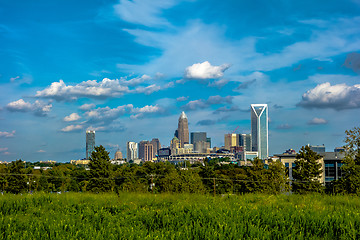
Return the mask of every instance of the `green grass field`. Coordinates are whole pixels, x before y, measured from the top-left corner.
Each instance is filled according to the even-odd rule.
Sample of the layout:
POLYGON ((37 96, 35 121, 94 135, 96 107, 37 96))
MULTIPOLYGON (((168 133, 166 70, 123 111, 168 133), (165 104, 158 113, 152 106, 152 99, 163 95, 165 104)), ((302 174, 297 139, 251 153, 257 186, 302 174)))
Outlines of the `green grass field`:
POLYGON ((309 195, 305 196, 293 195, 289 196, 283 195, 274 196, 257 194, 240 196, 230 195, 213 197, 204 195, 187 195, 183 194, 173 195, 160 195, 125 193, 119 195, 107 194, 68 193, 59 195, 55 194, 37 194, 31 195, 0 195, 1 239, 247 239, 360 239, 360 201, 359 197, 344 196, 309 195))

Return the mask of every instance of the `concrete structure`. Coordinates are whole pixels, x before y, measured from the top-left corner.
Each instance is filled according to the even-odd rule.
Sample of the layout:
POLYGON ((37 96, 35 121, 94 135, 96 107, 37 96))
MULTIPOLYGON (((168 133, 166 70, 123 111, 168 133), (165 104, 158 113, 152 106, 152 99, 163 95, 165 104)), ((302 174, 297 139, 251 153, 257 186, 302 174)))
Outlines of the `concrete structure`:
POLYGON ((345 156, 345 152, 326 152, 318 154, 323 157, 324 161, 324 165, 325 185, 329 185, 331 181, 336 180, 337 180, 342 177, 343 173, 341 167, 344 163, 342 161, 345 156))
POLYGON ((322 145, 312 145, 308 144, 308 145, 312 151, 316 152, 320 154, 321 153, 325 153, 325 148, 324 144, 322 145))
MULTIPOLYGON (((296 154, 277 154, 279 155, 274 155, 274 157, 279 159, 280 162, 282 162, 287 170, 290 182, 291 181, 293 180, 292 171, 292 170, 295 166, 296 154)), ((325 166, 324 162, 324 158, 323 157, 319 159, 318 160, 317 162, 321 164, 321 167, 322 173, 319 180, 320 180, 320 183, 325 184, 325 172, 324 170, 325 166)))
POLYGON ((252 151, 252 147, 251 134, 238 134, 238 142, 240 147, 243 147, 244 151, 252 151))
POLYGON ((88 165, 90 161, 91 160, 71 160, 70 163, 74 165, 88 165))
POLYGON ((89 159, 91 155, 92 151, 93 152, 95 145, 95 131, 89 130, 87 130, 86 133, 86 159, 89 159))
POLYGON ((151 141, 152 146, 153 144, 153 156, 154 158, 157 154, 158 156, 158 151, 161 147, 161 146, 160 142, 158 138, 153 138, 151 141))
POLYGON ((118 149, 115 153, 114 160, 118 160, 123 159, 123 155, 121 151, 119 150, 118 149))
POLYGON ((231 147, 235 146, 239 146, 238 141, 238 139, 237 134, 225 134, 224 139, 225 145, 225 149, 230 150, 231 148, 231 147))
POLYGON ((178 148, 180 148, 180 140, 176 137, 175 137, 171 140, 170 145, 171 153, 174 154, 176 154, 178 148))
POLYGON ((138 144, 135 142, 127 142, 127 161, 130 162, 128 161, 133 161, 138 158, 138 144))
POLYGON ((228 153, 185 153, 184 154, 180 154, 172 155, 169 157, 169 161, 173 163, 177 163, 185 161, 190 161, 191 164, 196 162, 203 161, 206 157, 206 159, 219 158, 229 158, 229 161, 236 161, 233 153, 228 153))
POLYGON ((142 161, 152 161, 153 159, 153 145, 148 141, 141 141, 138 146, 139 146, 139 159, 142 159, 142 161))
POLYGON ((190 134, 191 144, 194 144, 194 146, 196 142, 202 141, 206 142, 207 140, 207 136, 206 132, 193 132, 190 134))
POLYGON ((252 151, 241 151, 243 152, 238 152, 240 153, 236 155, 238 156, 240 160, 246 161, 249 160, 253 160, 254 158, 259 157, 259 156, 258 152, 252 151))
POLYGON ((266 104, 251 104, 251 127, 252 147, 252 151, 257 151, 259 154, 259 158, 264 159, 268 158, 268 105, 266 104))
POLYGON ((194 148, 194 152, 199 153, 205 153, 210 152, 210 143, 206 141, 197 141, 196 143, 195 141, 194 148))
POLYGON ((188 120, 186 114, 183 112, 182 112, 179 118, 178 122, 177 137, 180 141, 180 147, 184 147, 184 144, 188 144, 189 142, 189 137, 188 120))

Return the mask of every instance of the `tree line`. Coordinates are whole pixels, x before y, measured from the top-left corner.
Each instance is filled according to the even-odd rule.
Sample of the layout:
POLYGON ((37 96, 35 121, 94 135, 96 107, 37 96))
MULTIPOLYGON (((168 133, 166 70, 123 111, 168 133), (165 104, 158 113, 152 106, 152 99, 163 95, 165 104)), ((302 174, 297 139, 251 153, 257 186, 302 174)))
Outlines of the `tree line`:
POLYGON ((8 165, 0 164, 0 187, 2 192, 21 193, 38 191, 49 192, 64 192, 68 191, 81 192, 131 192, 174 193, 230 194, 260 193, 277 194, 291 191, 295 193, 303 194, 317 192, 360 194, 360 128, 355 128, 346 132, 345 144, 346 152, 343 168, 344 177, 335 181, 326 189, 320 182, 321 171, 321 164, 317 161, 322 157, 307 146, 302 147, 296 157, 295 166, 293 170, 293 181, 289 180, 287 170, 281 162, 269 160, 269 164, 265 165, 261 159, 254 159, 251 166, 239 166, 235 164, 221 164, 225 159, 207 159, 192 165, 188 163, 186 168, 166 162, 146 162, 140 165, 128 163, 121 165, 111 165, 108 151, 101 145, 95 148, 91 155, 89 166, 90 170, 70 164, 58 164, 47 170, 29 168, 25 168, 24 162, 20 160, 14 161, 8 165))

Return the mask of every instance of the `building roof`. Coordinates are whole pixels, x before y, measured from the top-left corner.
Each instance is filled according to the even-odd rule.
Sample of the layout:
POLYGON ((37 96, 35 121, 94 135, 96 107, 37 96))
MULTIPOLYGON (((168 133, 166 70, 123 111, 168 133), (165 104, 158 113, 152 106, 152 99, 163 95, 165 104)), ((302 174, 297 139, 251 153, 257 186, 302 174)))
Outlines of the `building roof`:
POLYGON ((183 111, 180 116, 179 119, 187 119, 187 117, 184 111, 183 111))

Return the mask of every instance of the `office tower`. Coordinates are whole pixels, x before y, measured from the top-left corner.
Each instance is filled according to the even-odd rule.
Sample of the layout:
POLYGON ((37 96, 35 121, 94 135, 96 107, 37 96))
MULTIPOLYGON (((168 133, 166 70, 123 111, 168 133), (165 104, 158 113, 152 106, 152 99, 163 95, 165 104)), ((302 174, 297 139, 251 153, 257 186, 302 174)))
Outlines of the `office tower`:
POLYGON ((180 145, 182 149, 184 146, 184 144, 188 144, 189 142, 189 137, 188 120, 186 115, 183 111, 180 116, 178 122, 177 137, 180 141, 180 145))
POLYGON ((139 158, 143 160, 144 161, 151 161, 153 158, 153 145, 148 141, 141 141, 139 144, 139 158))
POLYGON ((209 145, 209 148, 211 148, 211 138, 209 137, 207 137, 206 141, 209 145))
POLYGON ((175 137, 171 140, 170 144, 171 154, 173 155, 177 154, 178 150, 180 147, 180 140, 176 137, 175 137))
POLYGON ((193 132, 190 134, 191 144, 194 144, 199 141, 202 141, 206 142, 207 140, 206 132, 193 132))
POLYGON ((258 152, 259 156, 260 159, 264 159, 268 157, 268 108, 267 104, 251 104, 251 128, 252 146, 252 150, 258 152))
POLYGON ((239 145, 241 148, 242 146, 244 151, 252 151, 251 136, 251 134, 238 134, 238 139, 239 145))
POLYGON ((210 143, 205 141, 197 141, 196 143, 195 141, 194 147, 194 151, 197 153, 207 153, 209 148, 210 148, 210 143))
POLYGON ((91 153, 93 152, 95 145, 95 131, 89 130, 87 130, 86 133, 86 159, 89 159, 91 157, 91 153))
POLYGON ((127 142, 127 161, 129 161, 137 159, 138 153, 138 144, 135 142, 127 142))
POLYGON ((238 143, 237 134, 225 134, 224 138, 225 142, 225 149, 230 150, 230 148, 234 146, 238 146, 238 143))
POLYGON ((118 149, 115 154, 114 159, 114 160, 118 160, 123 159, 123 157, 122 152, 118 149))
POLYGON ((309 145, 308 143, 308 145, 312 151, 316 152, 317 153, 325 153, 325 147, 324 143, 323 145, 309 145))
POLYGON ((161 147, 161 146, 160 142, 158 138, 153 138, 151 141, 152 146, 153 144, 153 156, 154 158, 157 154, 158 156, 158 151, 161 147))

